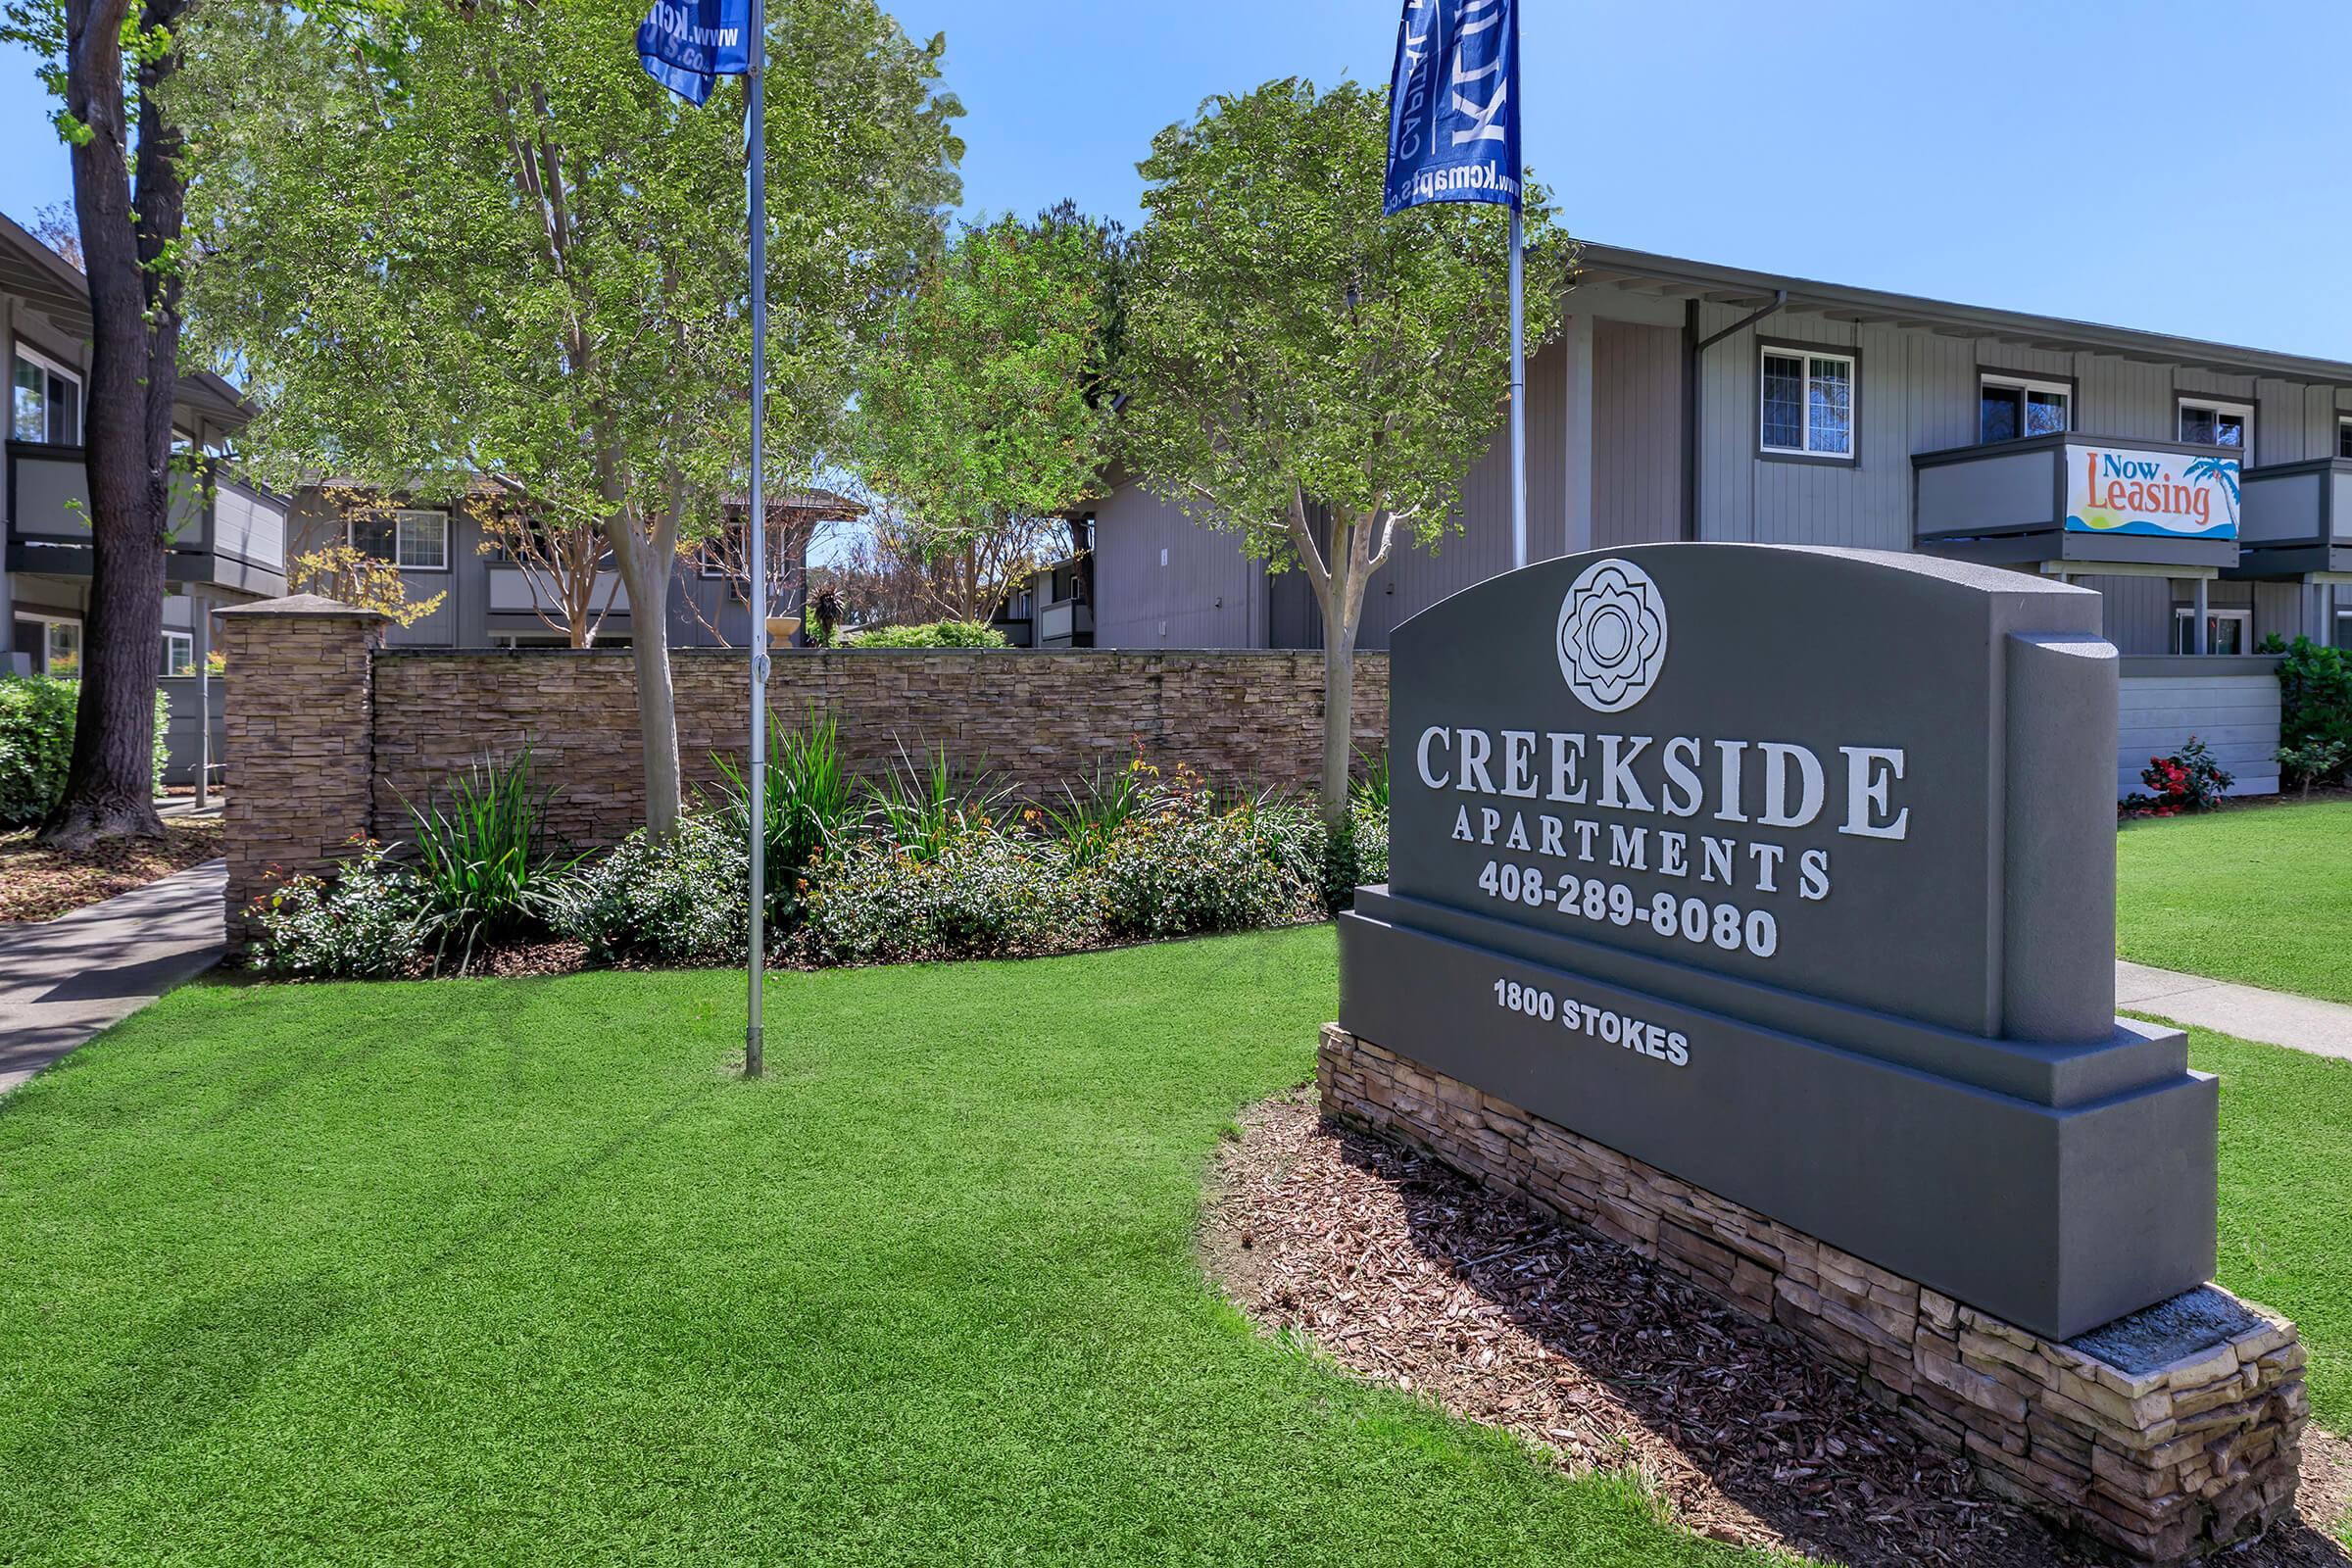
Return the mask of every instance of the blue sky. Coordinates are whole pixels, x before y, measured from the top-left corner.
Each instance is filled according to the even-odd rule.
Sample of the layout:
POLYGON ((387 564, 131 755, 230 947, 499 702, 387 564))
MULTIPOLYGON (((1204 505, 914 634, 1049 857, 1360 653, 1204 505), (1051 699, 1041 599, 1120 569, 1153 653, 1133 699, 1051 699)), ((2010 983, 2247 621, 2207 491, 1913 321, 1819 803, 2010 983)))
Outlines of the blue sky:
MULTIPOLYGON (((2240 8, 2152 0, 1880 0, 1768 9, 1717 0, 1523 0, 1528 162, 1554 190, 1571 231, 1597 241, 1814 277, 2352 361, 2352 143, 2335 113, 2352 49, 2352 9, 2335 0, 2272 0, 2240 8)), ((1192 114, 1202 97, 1285 74, 1386 78, 1398 7, 1385 0, 901 0, 893 7, 910 32, 949 34, 949 81, 967 105, 965 187, 971 211, 1026 211, 1064 198, 1132 222, 1142 185, 1133 168, 1155 128, 1192 114)), ((28 59, 6 49, 0 64, 0 207, 22 220, 70 189, 28 59)))

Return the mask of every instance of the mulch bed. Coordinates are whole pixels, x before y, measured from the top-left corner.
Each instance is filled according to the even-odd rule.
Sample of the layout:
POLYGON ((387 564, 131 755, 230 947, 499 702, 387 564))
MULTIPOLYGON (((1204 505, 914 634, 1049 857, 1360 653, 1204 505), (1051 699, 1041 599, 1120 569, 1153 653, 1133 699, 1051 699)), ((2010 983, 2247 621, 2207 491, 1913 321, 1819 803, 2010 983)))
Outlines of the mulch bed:
POLYGON ((31 829, 0 836, 0 923, 50 920, 221 856, 223 826, 219 818, 167 817, 163 840, 112 840, 86 851, 65 853, 36 847, 31 829))
MULTIPOLYGON (((1857 1568, 1925 1564, 2001 1568, 2090 1563, 2032 1515, 1978 1489, 1963 1462, 1930 1445, 1793 1340, 1658 1273, 1633 1251, 1474 1185, 1432 1158, 1319 1121, 1311 1090, 1253 1106, 1222 1155, 1203 1237, 1204 1263, 1217 1281, 1261 1327, 1301 1333, 1349 1371, 1425 1396, 1455 1414, 1503 1427, 1552 1451, 1565 1468, 1635 1466, 1691 1528, 1719 1540, 1828 1556, 1857 1568)), ((2313 1429, 2306 1441, 2301 1521, 2216 1560, 2251 1568, 2299 1568, 2351 1561, 2329 1537, 2352 1488, 2352 1446, 2313 1429)))

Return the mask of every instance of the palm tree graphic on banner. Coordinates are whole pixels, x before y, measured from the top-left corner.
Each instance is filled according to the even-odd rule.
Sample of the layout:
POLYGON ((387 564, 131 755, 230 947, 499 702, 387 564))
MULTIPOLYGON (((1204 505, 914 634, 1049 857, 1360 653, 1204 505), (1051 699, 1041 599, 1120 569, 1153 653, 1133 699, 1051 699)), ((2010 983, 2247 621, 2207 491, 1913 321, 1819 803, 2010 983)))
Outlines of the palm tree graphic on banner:
POLYGON ((2210 457, 2196 460, 2186 466, 2183 477, 2192 483, 2205 478, 2217 481, 2224 491, 2228 505, 2230 525, 2234 533, 2238 519, 2239 484, 2240 464, 2235 458, 2210 457))

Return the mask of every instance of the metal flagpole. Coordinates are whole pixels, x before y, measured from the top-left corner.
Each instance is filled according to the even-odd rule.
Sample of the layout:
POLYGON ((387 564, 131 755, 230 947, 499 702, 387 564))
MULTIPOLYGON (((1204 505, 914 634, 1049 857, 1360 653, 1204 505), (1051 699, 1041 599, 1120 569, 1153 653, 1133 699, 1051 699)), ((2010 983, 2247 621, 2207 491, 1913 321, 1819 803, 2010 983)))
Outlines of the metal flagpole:
POLYGON ((1510 207, 1508 278, 1510 320, 1510 405, 1509 412, 1512 498, 1512 563, 1515 569, 1528 564, 1528 502, 1526 457, 1526 399, 1523 328, 1523 228, 1520 205, 1515 198, 1510 207))
POLYGON ((765 690, 769 669, 767 635, 768 585, 764 545, 763 449, 764 355, 767 315, 765 289, 764 102, 764 0, 750 0, 749 43, 749 213, 753 348, 752 354, 750 512, 747 534, 751 629, 749 971, 745 1077, 758 1078, 763 1073, 762 989, 764 964, 765 690))

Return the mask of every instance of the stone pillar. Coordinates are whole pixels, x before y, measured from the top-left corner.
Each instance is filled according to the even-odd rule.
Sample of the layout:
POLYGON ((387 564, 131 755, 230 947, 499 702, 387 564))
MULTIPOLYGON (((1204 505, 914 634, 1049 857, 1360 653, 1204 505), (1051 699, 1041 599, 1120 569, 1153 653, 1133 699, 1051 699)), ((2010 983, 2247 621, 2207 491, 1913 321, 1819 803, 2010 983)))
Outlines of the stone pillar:
POLYGON ((223 747, 227 774, 224 812, 228 935, 233 949, 251 939, 246 911, 282 876, 329 869, 371 832, 372 656, 384 645, 388 616, 306 593, 220 611, 226 678, 223 747))

